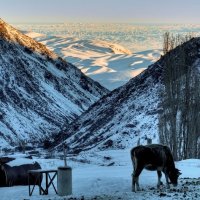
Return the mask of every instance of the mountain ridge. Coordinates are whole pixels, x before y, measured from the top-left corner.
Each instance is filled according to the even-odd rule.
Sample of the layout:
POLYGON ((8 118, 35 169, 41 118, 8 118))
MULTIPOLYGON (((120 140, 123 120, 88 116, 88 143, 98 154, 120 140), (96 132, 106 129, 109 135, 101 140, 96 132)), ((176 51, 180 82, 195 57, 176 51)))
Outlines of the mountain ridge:
POLYGON ((69 123, 73 120, 103 95, 107 94, 109 91, 90 78, 85 76, 81 71, 71 64, 65 61, 49 50, 43 45, 24 35, 22 33, 0 19, 0 95, 1 99, 0 104, 0 146, 5 147, 11 147, 16 145, 23 140, 30 142, 40 141, 58 132, 64 124, 69 123))

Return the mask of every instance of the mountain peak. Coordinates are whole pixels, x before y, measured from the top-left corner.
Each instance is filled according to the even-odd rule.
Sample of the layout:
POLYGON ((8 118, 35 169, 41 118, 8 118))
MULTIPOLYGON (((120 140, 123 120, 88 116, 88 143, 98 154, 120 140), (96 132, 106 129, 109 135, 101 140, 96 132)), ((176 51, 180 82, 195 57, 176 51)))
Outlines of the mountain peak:
POLYGON ((15 45, 19 45, 29 49, 40 54, 45 55, 53 59, 59 58, 58 57, 58 56, 47 48, 46 46, 40 43, 25 35, 21 32, 5 22, 1 19, 0 20, 0 37, 1 41, 2 39, 7 41, 10 42, 15 43, 15 45))

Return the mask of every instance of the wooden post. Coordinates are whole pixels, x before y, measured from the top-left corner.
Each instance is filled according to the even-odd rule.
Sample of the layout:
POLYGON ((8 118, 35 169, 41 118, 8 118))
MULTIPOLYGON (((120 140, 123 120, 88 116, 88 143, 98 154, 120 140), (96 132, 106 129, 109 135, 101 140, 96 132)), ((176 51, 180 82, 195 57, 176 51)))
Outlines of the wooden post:
POLYGON ((66 156, 67 156, 66 153, 66 146, 63 142, 63 148, 64 162, 64 167, 67 167, 67 163, 66 156))
POLYGON ((41 196, 42 192, 42 184, 41 186, 42 183, 42 179, 41 181, 42 177, 40 173, 39 176, 39 193, 41 196))
POLYGON ((137 146, 141 145, 140 144, 140 137, 137 142, 137 146))
POLYGON ((45 195, 48 195, 48 172, 45 173, 46 179, 46 186, 45 195))
POLYGON ((29 191, 29 196, 31 196, 31 192, 30 183, 30 173, 28 173, 28 179, 29 191))

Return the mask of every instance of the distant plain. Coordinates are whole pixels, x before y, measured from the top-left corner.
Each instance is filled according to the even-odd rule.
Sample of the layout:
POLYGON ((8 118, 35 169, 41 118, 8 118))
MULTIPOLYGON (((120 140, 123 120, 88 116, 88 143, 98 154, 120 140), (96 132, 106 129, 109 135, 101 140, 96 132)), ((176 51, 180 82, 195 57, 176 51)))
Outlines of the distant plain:
POLYGON ((99 82, 108 89, 112 90, 126 83, 133 77, 137 75, 157 60, 159 59, 162 53, 163 35, 166 32, 170 30, 170 33, 178 34, 182 35, 189 34, 196 36, 200 36, 200 25, 188 24, 145 24, 117 23, 68 23, 48 24, 14 24, 15 27, 23 31, 29 36, 46 45, 52 50, 56 52, 59 55, 75 65, 87 75, 99 82))

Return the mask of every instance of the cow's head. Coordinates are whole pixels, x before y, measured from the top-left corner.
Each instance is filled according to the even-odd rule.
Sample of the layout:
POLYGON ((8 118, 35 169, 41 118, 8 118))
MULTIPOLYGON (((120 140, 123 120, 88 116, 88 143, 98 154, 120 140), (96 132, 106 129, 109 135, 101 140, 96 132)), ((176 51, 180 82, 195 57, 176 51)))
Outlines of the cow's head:
POLYGON ((178 178, 181 174, 180 169, 179 171, 176 167, 174 170, 170 170, 168 174, 170 180, 173 185, 173 186, 177 186, 178 182, 178 178))

